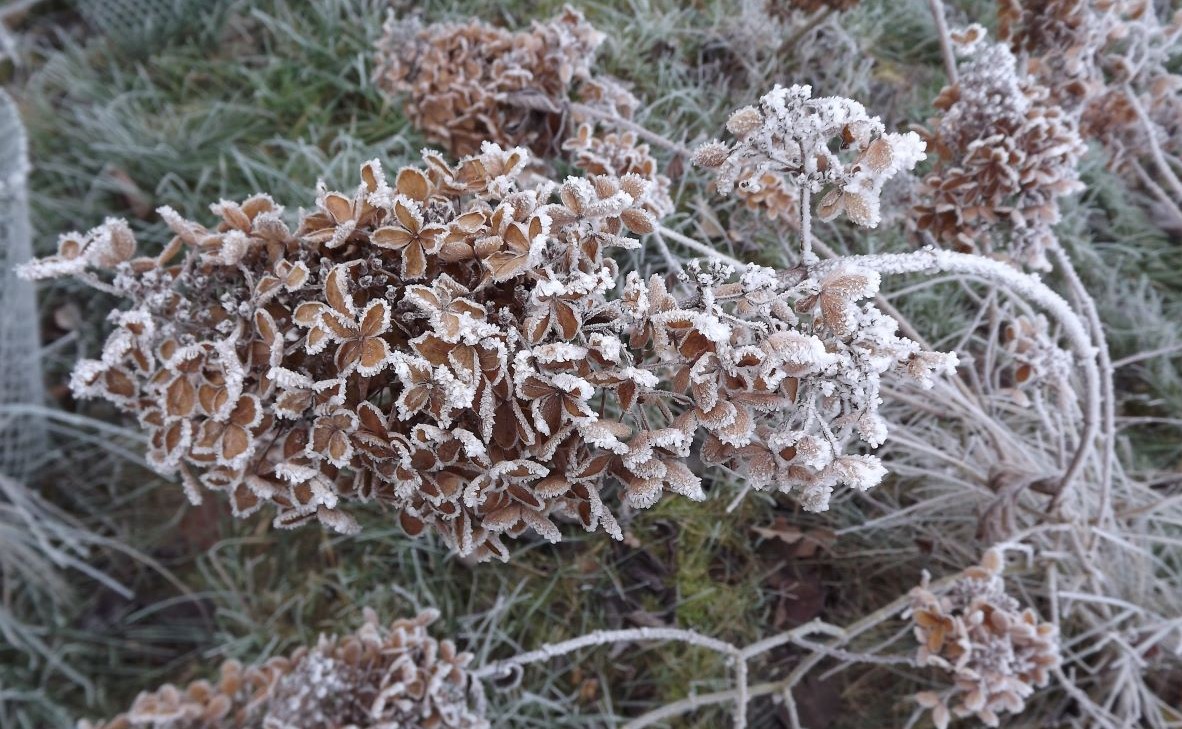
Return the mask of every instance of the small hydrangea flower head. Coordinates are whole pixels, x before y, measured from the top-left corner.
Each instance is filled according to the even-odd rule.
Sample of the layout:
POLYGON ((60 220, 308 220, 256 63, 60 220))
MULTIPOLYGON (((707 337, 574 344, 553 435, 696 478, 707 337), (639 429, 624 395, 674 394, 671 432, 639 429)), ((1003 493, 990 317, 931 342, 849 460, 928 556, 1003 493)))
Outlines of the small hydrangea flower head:
POLYGON ((915 225, 949 247, 1003 256, 1028 267, 1043 270, 1051 268, 1045 252, 1056 242, 1052 227, 1060 221, 1059 198, 1082 189, 1076 166, 1086 149, 1077 131, 1075 121, 1060 107, 1048 100, 1049 90, 1017 70, 1016 59, 1005 46, 988 40, 983 27, 972 26, 953 35, 962 61, 958 83, 945 88, 935 102, 945 114, 933 122, 929 141, 940 157, 919 193, 922 200, 915 208, 915 225))
POLYGON ((1002 713, 1021 714, 1027 698, 1050 681, 1051 673, 1061 662, 1057 629, 1053 624, 1041 621, 1032 609, 1023 607, 1004 590, 1004 557, 998 549, 988 549, 979 564, 966 568, 950 588, 938 595, 929 590, 926 573, 922 584, 912 590, 910 613, 919 646, 917 657, 918 665, 938 668, 948 686, 940 691, 923 691, 914 696, 918 704, 929 711, 936 727, 947 727, 952 717, 975 716, 987 726, 1000 726, 1002 713))
POLYGON ((914 133, 886 133, 880 119, 868 115, 861 103, 838 97, 813 98, 811 86, 777 87, 760 99, 760 105, 744 107, 733 113, 726 126, 736 141, 731 146, 715 141, 699 146, 692 157, 693 163, 716 170, 715 188, 724 195, 737 188, 744 197, 757 195, 767 187, 825 193, 816 209, 821 220, 830 220, 843 213, 859 227, 876 227, 880 221, 879 200, 884 183, 899 172, 910 170, 925 157, 923 141, 914 133))
MULTIPOLYGON (((630 117, 638 101, 615 80, 595 73, 592 67, 597 50, 606 36, 591 26, 577 10, 569 7, 547 21, 535 21, 527 31, 513 32, 476 21, 434 24, 423 27, 414 22, 390 16, 377 47, 375 76, 379 88, 392 96, 405 97, 404 111, 413 124, 453 154, 474 154, 485 140, 508 146, 526 146, 539 155, 554 151, 565 135, 568 102, 577 101, 610 114, 630 117)), ((575 124, 589 120, 575 112, 575 124)))
POLYGON ((223 663, 217 681, 197 680, 183 689, 170 684, 138 695, 128 712, 97 724, 83 720, 79 729, 338 729, 342 727, 395 726, 410 729, 488 729, 490 725, 474 696, 475 680, 466 671, 473 655, 459 651, 452 640, 436 640, 426 630, 439 616, 434 610, 382 626, 373 612, 367 609, 365 624, 355 633, 341 637, 324 635, 313 645, 301 647, 289 655, 246 667, 234 660, 223 663))

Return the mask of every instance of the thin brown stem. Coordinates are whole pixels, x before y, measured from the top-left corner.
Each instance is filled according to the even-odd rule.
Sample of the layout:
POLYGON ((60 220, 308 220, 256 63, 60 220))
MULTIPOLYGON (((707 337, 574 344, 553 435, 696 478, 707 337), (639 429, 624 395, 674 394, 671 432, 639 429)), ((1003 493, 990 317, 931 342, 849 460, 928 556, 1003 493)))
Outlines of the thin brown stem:
POLYGON ((931 10, 938 36, 946 74, 950 85, 958 84, 958 73, 949 30, 947 24, 942 0, 929 0, 928 4, 931 10))

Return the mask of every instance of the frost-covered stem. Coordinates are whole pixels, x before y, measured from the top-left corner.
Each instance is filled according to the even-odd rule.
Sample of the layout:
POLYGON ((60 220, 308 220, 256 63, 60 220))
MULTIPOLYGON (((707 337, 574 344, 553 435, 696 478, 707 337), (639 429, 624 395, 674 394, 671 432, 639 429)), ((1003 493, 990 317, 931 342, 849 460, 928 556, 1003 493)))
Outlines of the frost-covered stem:
POLYGON ((1056 243, 1052 249, 1062 272, 1089 323, 1097 351, 1100 374, 1100 387, 1103 404, 1103 434, 1104 446, 1101 469, 1101 485, 1099 519, 1111 518, 1111 482, 1115 457, 1115 443, 1116 435, 1115 416, 1114 371, 1102 323, 1093 299, 1084 286, 1070 258, 1062 246, 1056 243))
POLYGON ((1034 276, 1022 272, 1005 263, 980 256, 927 247, 910 253, 851 256, 818 264, 813 269, 817 273, 847 265, 869 268, 885 275, 916 273, 953 272, 1005 287, 1014 293, 1045 310, 1060 323, 1067 338, 1081 363, 1086 387, 1083 431, 1077 449, 1062 478, 1053 503, 1057 505, 1067 487, 1082 468, 1093 448, 1101 417, 1101 379, 1096 360, 1097 350, 1084 323, 1065 300, 1034 276))
POLYGON ((480 679, 507 675, 512 669, 529 664, 549 660, 584 648, 624 642, 651 641, 674 641, 705 648, 735 659, 742 657, 740 649, 729 643, 689 630, 670 628, 641 627, 637 628, 606 631, 598 630, 563 642, 546 645, 538 649, 486 665, 472 672, 473 677, 480 679))
POLYGON ((568 106, 569 110, 587 115, 607 122, 619 128, 633 132, 640 138, 662 148, 687 158, 692 154, 692 150, 657 133, 652 131, 640 124, 604 110, 576 102, 571 102, 568 106))
POLYGON ((1164 179, 1177 199, 1182 201, 1182 182, 1170 167, 1158 142, 1153 125, 1138 97, 1130 87, 1125 87, 1126 96, 1136 113, 1144 129, 1151 156, 1164 179))
POLYGON ((807 184, 800 187, 801 239, 801 261, 807 265, 811 264, 818 259, 812 250, 813 244, 811 226, 811 190, 807 184))
POLYGON ((947 24, 942 0, 927 0, 935 23, 947 77, 950 85, 958 83, 958 73, 949 31, 947 24))
MULTIPOLYGON (((743 654, 749 658, 783 644, 801 636, 818 632, 829 632, 835 636, 835 640, 824 647, 825 652, 814 652, 804 658, 794 671, 785 679, 751 686, 746 693, 749 699, 791 690, 808 671, 821 660, 832 655, 835 650, 902 611, 910 604, 910 595, 903 595, 844 628, 834 626, 815 620, 785 633, 770 637, 743 649, 743 654)), ((641 729, 703 707, 735 701, 741 692, 737 689, 690 697, 654 710, 628 722, 622 729, 641 729)), ((961 577, 958 573, 930 583, 929 589, 939 591, 949 586, 961 577)))
POLYGON ((641 627, 641 628, 594 632, 555 644, 546 645, 537 650, 492 663, 472 672, 472 676, 477 679, 493 678, 506 675, 514 669, 529 664, 549 660, 584 648, 616 643, 644 641, 673 641, 704 648, 727 656, 734 664, 739 689, 735 696, 734 725, 736 729, 745 729, 748 695, 745 687, 748 679, 746 660, 739 648, 726 642, 693 631, 680 629, 641 627))
POLYGON ((658 248, 671 272, 676 272, 682 270, 682 265, 676 259, 665 242, 660 230, 654 230, 654 237, 658 248))
POLYGON ((1169 195, 1148 173, 1140 163, 1135 159, 1130 161, 1130 165, 1141 181, 1167 210, 1173 215, 1175 220, 1182 225, 1182 209, 1169 195))
POLYGON ((1115 361, 1112 366, 1116 369, 1133 364, 1161 356, 1173 356, 1182 353, 1182 344, 1174 344, 1169 346, 1147 350, 1130 355, 1115 361))
POLYGON ((833 8, 828 6, 818 10, 797 30, 790 36, 783 41, 781 45, 784 48, 794 48, 802 39, 816 28, 833 13, 833 8))
POLYGON ((658 226, 657 231, 677 242, 702 254, 725 262, 741 270, 747 265, 741 261, 714 249, 707 245, 664 226, 658 226))
POLYGON ((734 714, 734 726, 738 729, 744 729, 747 725, 747 716, 750 699, 749 674, 749 666, 746 658, 741 657, 734 658, 736 687, 737 694, 735 699, 734 714))
POLYGON ((85 284, 96 290, 109 294, 123 298, 127 298, 127 293, 103 281, 91 272, 87 271, 75 275, 75 279, 85 284))

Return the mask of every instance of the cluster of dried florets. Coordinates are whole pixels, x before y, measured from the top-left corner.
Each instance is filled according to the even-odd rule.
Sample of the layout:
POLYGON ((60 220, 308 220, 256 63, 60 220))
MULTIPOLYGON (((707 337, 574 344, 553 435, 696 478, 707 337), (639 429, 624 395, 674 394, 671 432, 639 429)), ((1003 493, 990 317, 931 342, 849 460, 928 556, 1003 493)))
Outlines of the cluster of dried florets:
POLYGON ((707 432, 700 456, 705 462, 723 464, 746 475, 753 487, 795 492, 807 510, 824 511, 835 486, 845 485, 862 491, 877 484, 886 471, 875 456, 845 454, 847 443, 858 439, 875 448, 886 438, 886 425, 878 414, 880 374, 894 370, 927 387, 933 374, 948 371, 956 365, 956 356, 922 351, 916 343, 896 336, 897 322, 861 300, 874 296, 880 279, 874 271, 840 267, 819 276, 805 275, 800 268, 782 274, 752 265, 735 282, 729 265, 689 265, 682 279, 695 292, 681 305, 655 276, 646 285, 631 274, 623 295, 633 347, 649 345, 656 360, 673 369, 673 393, 688 392, 690 408, 671 419, 677 429, 665 432, 674 453, 687 447, 695 423, 707 432))
POLYGON ((619 177, 634 175, 641 177, 649 183, 648 201, 652 208, 651 212, 659 219, 673 213, 674 207, 670 194, 671 179, 660 172, 656 158, 652 155, 648 144, 639 142, 636 134, 630 131, 598 133, 594 124, 584 123, 579 125, 577 131, 563 142, 563 149, 571 154, 573 165, 589 175, 608 175, 619 177))
POLYGON ((824 509, 835 485, 869 488, 884 472, 873 456, 842 454, 855 435, 874 448, 886 437, 878 412, 880 374, 895 369, 921 382, 955 365, 955 357, 931 353, 896 335, 896 322, 862 300, 875 294, 879 278, 871 271, 835 269, 818 276, 751 267, 740 275, 726 266, 693 267, 684 275, 690 297, 676 299, 660 280, 629 275, 621 298, 609 299, 619 271, 604 249, 640 245, 628 235, 649 233, 666 202, 652 197, 653 183, 636 173, 520 184, 529 153, 488 145, 455 166, 425 151, 426 168, 404 167, 390 185, 376 161, 363 166, 361 183, 353 194, 325 191, 292 232, 269 196, 211 206, 221 219, 212 230, 161 209, 175 236, 160 259, 133 259, 134 241, 122 223, 110 222, 85 236, 65 236, 59 256, 27 265, 25 275, 36 278, 79 273, 72 261, 85 259, 84 277, 114 264, 111 288, 132 300, 131 309, 111 314, 116 326, 98 359, 79 362, 71 383, 77 396, 103 396, 137 417, 150 434, 150 460, 162 473, 179 473, 194 501, 201 486, 229 494, 236 515, 248 515, 268 503, 277 508, 276 525, 290 527, 316 519, 344 532, 358 528, 344 502, 374 500, 397 511, 409 534, 431 526, 460 554, 507 559, 503 538, 531 529, 555 542, 561 537, 552 517, 567 517, 620 538, 620 528, 600 493, 609 478, 620 484, 626 504, 648 508, 666 491, 702 499, 700 480, 684 463, 701 432, 703 459, 748 472, 756 485, 797 492, 810 509, 824 509))
POLYGON ((569 6, 563 13, 545 22, 534 22, 528 31, 512 32, 476 21, 459 24, 433 24, 422 28, 412 21, 389 18, 377 50, 376 82, 386 93, 407 97, 403 110, 412 123, 455 155, 471 154, 489 140, 505 146, 527 146, 539 155, 555 152, 571 120, 581 121, 583 115, 567 108, 575 100, 613 116, 629 117, 638 102, 615 80, 593 73, 591 66, 597 49, 606 37, 569 6))
POLYGON ((1005 392, 1021 405, 1029 405, 1029 399, 1023 390, 1027 386, 1036 384, 1050 388, 1060 399, 1060 409, 1065 412, 1070 411, 1072 392, 1069 382, 1076 365, 1071 353, 1059 346, 1051 332, 1046 317, 1040 314, 1019 314, 1010 316, 1002 332, 1002 343, 1004 351, 1010 359, 1010 364, 1005 373, 1007 379, 1005 392))
POLYGON ((1005 46, 987 41, 980 25, 953 36, 962 60, 959 82, 945 88, 934 103, 945 115, 934 121, 929 140, 939 159, 920 192, 924 200, 915 210, 917 227, 933 234, 940 242, 963 250, 1002 255, 1031 268, 1050 269, 1045 253, 1054 243, 1053 226, 1060 221, 1058 198, 1079 190, 1077 163, 1086 150, 1070 117, 1048 99, 1048 90, 1017 71, 1013 55, 1005 46))
POLYGON ((321 637, 315 646, 301 647, 292 654, 247 667, 234 660, 223 664, 217 681, 198 680, 181 689, 168 683, 154 692, 140 693, 129 711, 99 725, 83 721, 79 729, 131 729, 142 726, 157 729, 338 729, 342 727, 398 727, 408 729, 485 729, 490 726, 473 695, 473 680, 465 669, 473 656, 459 652, 452 640, 437 641, 426 629, 439 615, 431 610, 411 619, 398 619, 388 627, 380 626, 374 613, 367 609, 365 625, 355 633, 342 637, 321 637))
POLYGON ((900 171, 909 170, 924 157, 924 142, 914 133, 886 133, 880 119, 868 115, 861 103, 838 97, 813 98, 811 87, 795 85, 787 88, 778 86, 761 98, 759 107, 749 106, 735 111, 727 122, 727 130, 737 139, 733 145, 714 141, 699 146, 692 157, 696 164, 717 170, 715 186, 724 196, 736 187, 748 194, 757 193, 765 187, 799 191, 807 210, 807 195, 827 190, 817 209, 821 220, 830 220, 843 212, 859 226, 874 227, 880 222, 879 199, 884 183, 900 171))
POLYGON ((1175 155, 1182 153, 1182 76, 1172 71, 1182 50, 1182 11, 1176 11, 1169 23, 1159 21, 1154 4, 1146 0, 1004 0, 999 5, 999 37, 1027 62, 1028 71, 1051 90, 1052 98, 1065 109, 1080 116, 1080 130, 1085 137, 1097 139, 1110 151, 1112 165, 1120 169, 1145 156, 1149 141, 1175 155))
POLYGON ((1026 698, 1049 682, 1050 673, 1060 662, 1057 629, 1053 624, 1041 621, 1031 608, 1022 609, 1018 601, 1006 594, 1002 576, 1003 556, 992 548, 984 556, 980 565, 966 569, 950 588, 938 595, 929 590, 927 574, 920 586, 912 590, 910 612, 915 625, 915 635, 920 644, 917 660, 921 666, 939 667, 948 673, 951 684, 946 690, 922 692, 915 697, 921 705, 931 710, 935 726, 945 729, 952 714, 960 717, 974 715, 988 726, 999 726, 999 714, 1023 712, 1026 698))

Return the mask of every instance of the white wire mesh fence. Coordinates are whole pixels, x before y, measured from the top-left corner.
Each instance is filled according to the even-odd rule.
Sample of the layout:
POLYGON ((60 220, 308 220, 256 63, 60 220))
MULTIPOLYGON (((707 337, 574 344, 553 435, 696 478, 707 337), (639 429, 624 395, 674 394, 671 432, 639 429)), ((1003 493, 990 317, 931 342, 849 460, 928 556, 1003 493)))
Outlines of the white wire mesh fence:
POLYGON ((0 270, 3 280, 0 290, 0 434, 0 473, 16 479, 25 479, 30 468, 44 452, 47 444, 47 431, 44 419, 32 412, 44 402, 44 388, 40 363, 40 339, 35 291, 32 284, 17 278, 15 267, 32 256, 27 187, 28 163, 26 138, 17 108, 9 96, 0 90, 0 270))
POLYGON ((204 0, 76 0, 76 7, 89 24, 103 34, 124 41, 131 41, 155 33, 166 33, 179 27, 190 14, 201 9, 203 4, 209 4, 204 0))

